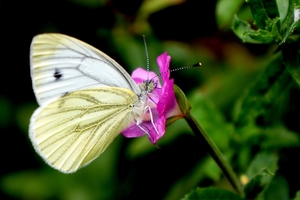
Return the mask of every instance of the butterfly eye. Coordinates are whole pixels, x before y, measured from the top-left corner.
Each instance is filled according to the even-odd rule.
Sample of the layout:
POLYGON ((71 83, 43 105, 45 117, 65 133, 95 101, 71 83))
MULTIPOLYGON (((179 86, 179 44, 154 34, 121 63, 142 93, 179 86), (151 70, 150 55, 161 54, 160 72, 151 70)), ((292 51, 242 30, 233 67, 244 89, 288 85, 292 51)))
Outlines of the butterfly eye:
POLYGON ((157 82, 154 80, 152 79, 148 81, 144 84, 146 85, 145 88, 146 86, 146 90, 149 94, 150 93, 155 89, 157 88, 157 82))

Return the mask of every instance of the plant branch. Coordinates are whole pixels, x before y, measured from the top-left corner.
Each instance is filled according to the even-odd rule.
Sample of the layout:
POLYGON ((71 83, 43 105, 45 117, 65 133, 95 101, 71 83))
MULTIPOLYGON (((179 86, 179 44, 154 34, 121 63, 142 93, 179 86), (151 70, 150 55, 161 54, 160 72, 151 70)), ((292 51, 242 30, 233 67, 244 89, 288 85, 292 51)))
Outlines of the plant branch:
POLYGON ((244 196, 244 193, 240 183, 237 176, 230 165, 227 161, 226 159, 218 148, 209 137, 204 130, 196 120, 190 113, 185 117, 185 119, 196 136, 200 141, 206 150, 215 161, 221 169, 223 173, 227 178, 233 187, 236 191, 236 192, 242 196, 244 196))

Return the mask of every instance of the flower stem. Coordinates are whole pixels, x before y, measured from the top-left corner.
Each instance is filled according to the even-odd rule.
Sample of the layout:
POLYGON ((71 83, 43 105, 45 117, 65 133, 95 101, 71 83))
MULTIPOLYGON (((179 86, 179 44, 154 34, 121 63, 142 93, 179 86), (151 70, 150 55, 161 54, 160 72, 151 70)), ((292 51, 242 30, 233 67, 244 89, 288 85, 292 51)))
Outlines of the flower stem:
POLYGON ((242 196, 244 196, 244 192, 243 191, 240 183, 237 177, 237 176, 230 165, 227 161, 226 159, 218 148, 209 137, 204 130, 196 120, 190 113, 185 117, 185 119, 196 136, 200 141, 206 150, 211 156, 215 161, 221 169, 223 173, 227 178, 233 187, 236 191, 236 192, 242 196))

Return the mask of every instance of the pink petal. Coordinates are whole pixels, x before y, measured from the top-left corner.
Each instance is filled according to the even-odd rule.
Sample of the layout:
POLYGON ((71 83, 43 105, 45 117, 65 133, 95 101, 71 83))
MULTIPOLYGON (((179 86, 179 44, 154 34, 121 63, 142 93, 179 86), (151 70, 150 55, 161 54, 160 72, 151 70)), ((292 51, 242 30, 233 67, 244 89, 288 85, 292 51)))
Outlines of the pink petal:
POLYGON ((145 81, 153 79, 155 81, 160 85, 157 86, 161 87, 159 80, 157 76, 154 72, 145 70, 146 69, 140 68, 138 68, 133 71, 131 76, 137 84, 140 84, 144 82, 145 81))
POLYGON ((171 60, 171 56, 168 55, 167 52, 164 52, 164 53, 160 55, 157 57, 157 61, 160 71, 160 72, 162 75, 163 82, 167 81, 168 80, 169 80, 170 73, 169 66, 171 60))

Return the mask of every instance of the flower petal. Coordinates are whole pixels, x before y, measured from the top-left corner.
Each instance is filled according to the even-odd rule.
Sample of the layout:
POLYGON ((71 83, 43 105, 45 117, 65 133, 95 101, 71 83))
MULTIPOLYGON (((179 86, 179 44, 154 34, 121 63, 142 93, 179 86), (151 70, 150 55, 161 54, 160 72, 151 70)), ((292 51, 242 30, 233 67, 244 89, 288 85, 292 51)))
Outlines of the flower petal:
POLYGON ((171 56, 168 55, 167 52, 165 52, 163 53, 157 57, 157 61, 160 71, 161 75, 162 73, 162 79, 164 83, 166 81, 169 80, 170 72, 169 67, 171 59, 171 56))
POLYGON ((158 79, 157 75, 153 72, 152 71, 148 71, 142 68, 138 68, 133 71, 131 76, 137 84, 141 84, 146 81, 149 80, 154 79, 154 81, 156 81, 159 85, 160 88, 161 86, 158 79))

